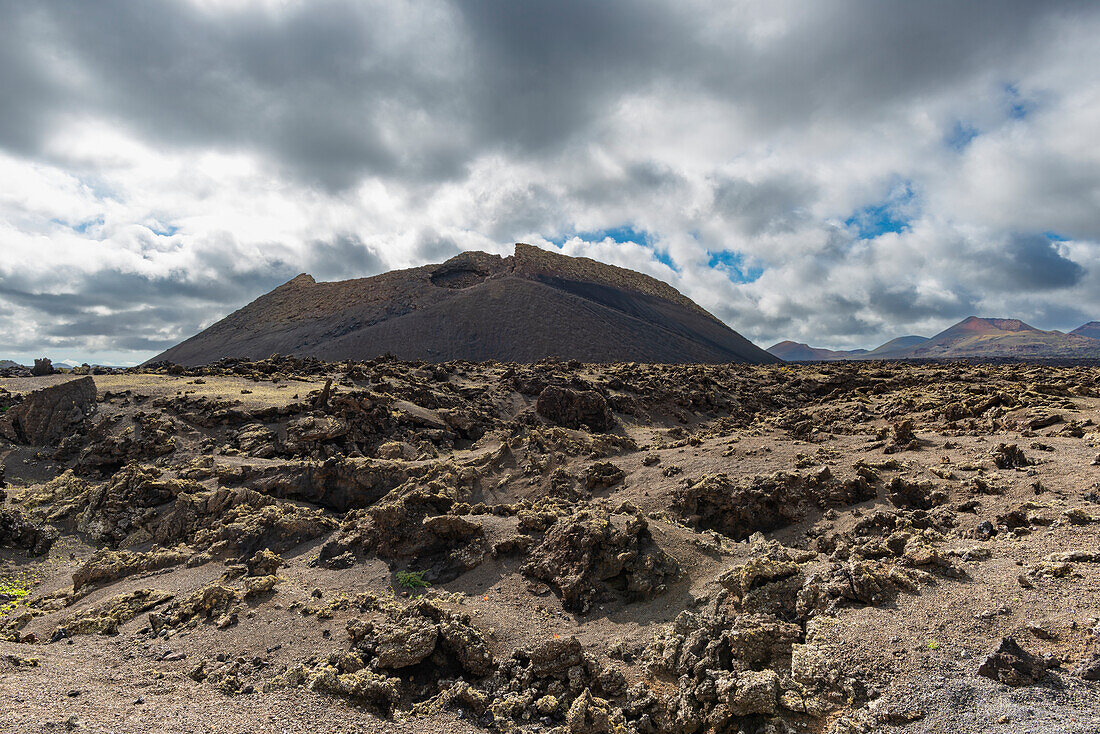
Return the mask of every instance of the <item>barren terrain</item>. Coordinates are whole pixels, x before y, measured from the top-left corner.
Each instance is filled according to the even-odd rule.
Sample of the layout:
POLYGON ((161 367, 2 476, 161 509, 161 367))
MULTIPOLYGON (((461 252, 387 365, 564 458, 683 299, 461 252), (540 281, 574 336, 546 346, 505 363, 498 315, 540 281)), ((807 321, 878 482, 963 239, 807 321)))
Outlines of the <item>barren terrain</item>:
POLYGON ((141 370, 28 377, 15 368, 0 380, 0 484, 0 731, 34 732, 556 731, 561 732, 1096 732, 1100 727, 1100 370, 1093 366, 843 364, 796 366, 495 363, 324 362, 274 358, 185 369, 160 363, 141 370))

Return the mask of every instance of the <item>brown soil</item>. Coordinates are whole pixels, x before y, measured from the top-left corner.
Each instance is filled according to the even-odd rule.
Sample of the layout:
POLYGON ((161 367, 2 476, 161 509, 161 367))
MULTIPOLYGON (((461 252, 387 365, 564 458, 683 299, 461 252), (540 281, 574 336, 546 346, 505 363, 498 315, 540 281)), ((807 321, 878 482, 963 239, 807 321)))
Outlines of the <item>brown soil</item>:
MULTIPOLYGON (((0 731, 179 732, 431 731, 690 732, 1094 732, 1100 729, 1100 684, 1084 671, 1100 652, 1100 372, 1084 367, 848 364, 795 367, 369 362, 331 364, 283 359, 95 375, 98 410, 57 446, 29 446, 0 440, 7 496, 0 511, 0 731), (1029 654, 1032 677, 1008 684, 977 674, 983 660, 1010 635, 1029 654)), ((0 407, 18 406, 34 391, 75 377, 0 378, 0 407)))

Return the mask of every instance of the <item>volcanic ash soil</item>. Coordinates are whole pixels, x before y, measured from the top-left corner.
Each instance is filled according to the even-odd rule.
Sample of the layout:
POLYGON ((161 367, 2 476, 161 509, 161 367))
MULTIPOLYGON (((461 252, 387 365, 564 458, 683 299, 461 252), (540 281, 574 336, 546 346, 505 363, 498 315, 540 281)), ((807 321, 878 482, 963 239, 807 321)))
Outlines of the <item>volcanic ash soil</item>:
POLYGON ((558 732, 562 734, 741 732, 1097 732, 1100 714, 1100 370, 1084 366, 835 364, 820 366, 703 366, 367 362, 330 363, 275 357, 185 369, 175 365, 42 376, 11 368, 0 379, 0 730, 15 732, 558 732))

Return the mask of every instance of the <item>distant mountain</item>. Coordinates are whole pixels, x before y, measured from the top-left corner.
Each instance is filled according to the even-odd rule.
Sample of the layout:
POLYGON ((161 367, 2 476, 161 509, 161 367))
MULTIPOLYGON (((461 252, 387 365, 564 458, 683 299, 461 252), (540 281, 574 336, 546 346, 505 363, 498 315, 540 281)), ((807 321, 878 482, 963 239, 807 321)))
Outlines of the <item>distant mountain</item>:
POLYGON ((908 350, 928 341, 927 337, 912 335, 895 338, 876 348, 866 353, 866 358, 871 359, 888 359, 894 355, 908 350))
POLYGON ((979 359, 1074 358, 1100 359, 1100 321, 1089 322, 1068 333, 1040 330, 1017 319, 985 318, 971 316, 930 338, 915 336, 898 337, 872 350, 837 351, 812 347, 806 344, 786 340, 771 347, 766 351, 787 361, 818 361, 896 359, 944 359, 967 358, 979 359))
POLYGON ((10 360, 0 360, 0 369, 5 369, 9 368, 23 366, 18 363, 10 360))
POLYGON ((312 356, 328 360, 367 359, 389 353, 404 359, 532 362, 549 356, 591 362, 712 363, 773 363, 779 361, 667 284, 637 272, 516 243, 514 255, 505 258, 481 252, 465 252, 444 263, 385 273, 371 278, 320 283, 304 273, 153 359, 188 365, 205 364, 225 357, 264 358, 274 353, 312 356))
POLYGON ((982 318, 971 316, 934 336, 925 342, 900 353, 907 358, 1100 358, 1100 341, 1082 335, 1040 330, 1016 319, 982 318))
POLYGON ((868 353, 866 349, 848 350, 833 350, 812 347, 806 344, 787 340, 771 346, 765 351, 787 362, 808 361, 835 361, 855 359, 868 353))
POLYGON ((786 361, 828 361, 886 359, 894 358, 894 355, 926 341, 927 337, 913 336, 905 336, 895 338, 872 350, 863 349, 845 350, 833 350, 812 347, 806 344, 787 340, 769 347, 766 351, 786 361))
POLYGON ((1082 336, 1100 340, 1100 321, 1091 321, 1069 332, 1072 335, 1082 336))

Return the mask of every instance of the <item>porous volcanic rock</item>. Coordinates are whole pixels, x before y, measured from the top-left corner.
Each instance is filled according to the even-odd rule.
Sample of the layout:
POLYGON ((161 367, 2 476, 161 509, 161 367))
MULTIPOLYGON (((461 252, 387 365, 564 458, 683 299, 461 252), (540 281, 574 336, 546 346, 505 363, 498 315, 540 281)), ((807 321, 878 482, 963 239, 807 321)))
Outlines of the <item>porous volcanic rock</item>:
POLYGON ((1013 637, 1004 637, 995 651, 989 654, 978 669, 979 674, 1014 687, 1030 685, 1036 683, 1045 673, 1047 666, 1043 659, 1023 649, 1013 637))
POLYGON ((36 556, 46 554, 58 536, 58 531, 50 525, 43 525, 33 522, 18 510, 0 509, 0 546, 12 547, 23 550, 30 555, 36 556))
POLYGON ((594 431, 605 431, 613 425, 614 420, 605 398, 596 391, 579 391, 552 385, 545 388, 539 395, 536 402, 536 412, 556 424, 569 428, 577 429, 585 426, 594 431))
POLYGON ((95 410, 97 391, 92 377, 85 377, 34 391, 25 397, 21 403, 10 408, 0 417, 0 435, 13 441, 35 445, 44 445, 55 443, 69 435, 95 410))
POLYGON ((55 370, 50 359, 46 358, 34 359, 34 365, 31 370, 31 375, 37 377, 42 376, 46 376, 54 374, 55 370))
POLYGON ((584 613, 605 597, 613 598, 616 593, 628 600, 649 598, 663 592, 678 573, 677 563, 653 542, 645 518, 636 515, 625 518, 612 516, 608 511, 596 509, 581 511, 554 524, 540 545, 533 550, 529 561, 523 568, 524 573, 549 584, 560 593, 564 608, 584 613))

